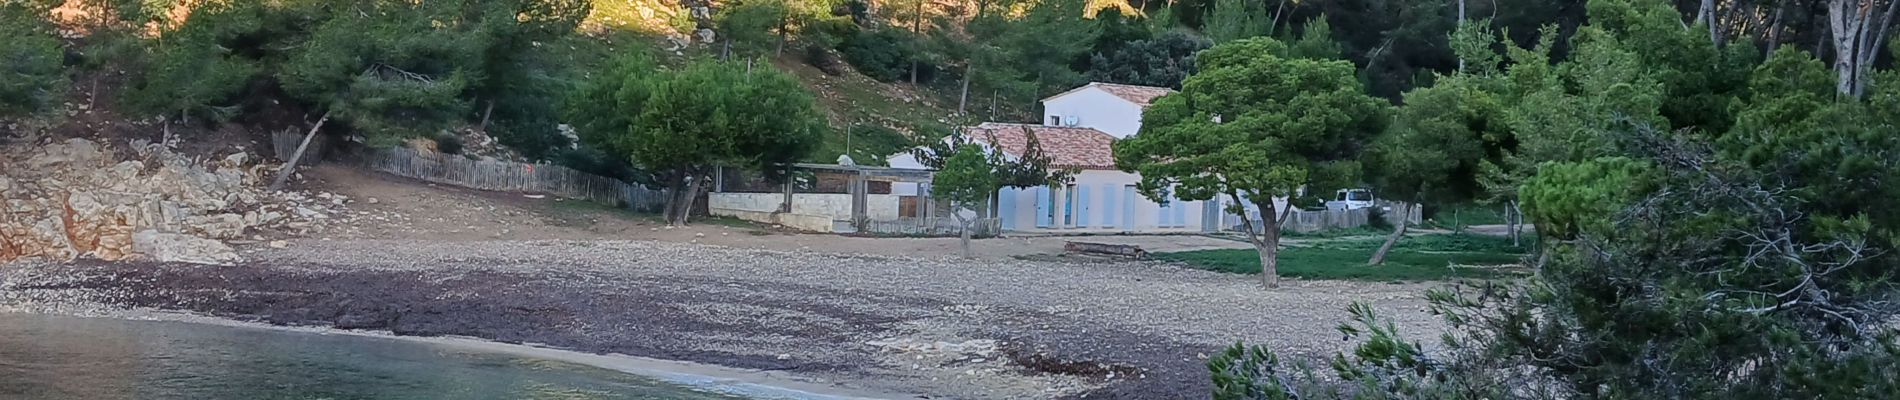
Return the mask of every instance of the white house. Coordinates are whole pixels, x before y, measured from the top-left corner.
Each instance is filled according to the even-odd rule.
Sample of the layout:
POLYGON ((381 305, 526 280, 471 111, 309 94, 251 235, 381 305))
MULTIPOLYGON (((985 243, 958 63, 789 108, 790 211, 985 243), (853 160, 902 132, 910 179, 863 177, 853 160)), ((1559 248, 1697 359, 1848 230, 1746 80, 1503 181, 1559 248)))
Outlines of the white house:
MULTIPOLYGON (((1135 192, 1138 175, 1117 170, 1113 165, 1113 141, 1139 133, 1142 113, 1154 99, 1174 92, 1168 88, 1113 84, 1097 82, 1042 99, 1044 112, 1040 124, 984 123, 968 129, 967 138, 1010 156, 1020 156, 1026 147, 1026 135, 1032 131, 1055 166, 1080 170, 1070 185, 1025 189, 1005 188, 997 194, 998 217, 1004 230, 1024 231, 1171 232, 1217 230, 1238 218, 1224 218, 1218 201, 1169 201, 1162 205, 1135 192)), ((900 168, 925 168, 907 153, 890 157, 890 166, 900 168)), ((914 185, 893 186, 893 194, 916 195, 921 188, 914 185)))

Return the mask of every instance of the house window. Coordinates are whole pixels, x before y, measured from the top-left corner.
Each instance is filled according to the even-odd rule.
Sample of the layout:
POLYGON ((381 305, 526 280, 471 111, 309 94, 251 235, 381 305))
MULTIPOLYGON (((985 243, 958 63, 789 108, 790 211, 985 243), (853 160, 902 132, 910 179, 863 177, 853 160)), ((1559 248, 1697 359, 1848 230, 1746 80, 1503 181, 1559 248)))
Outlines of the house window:
POLYGON ((1047 126, 1061 126, 1061 116, 1049 116, 1047 126))

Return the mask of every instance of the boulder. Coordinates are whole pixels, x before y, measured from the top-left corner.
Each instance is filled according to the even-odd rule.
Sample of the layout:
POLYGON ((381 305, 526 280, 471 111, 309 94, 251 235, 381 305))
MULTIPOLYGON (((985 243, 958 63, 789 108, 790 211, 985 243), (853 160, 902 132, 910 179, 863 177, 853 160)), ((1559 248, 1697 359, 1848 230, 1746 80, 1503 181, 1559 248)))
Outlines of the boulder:
POLYGON ((152 229, 133 234, 133 247, 135 251, 153 261, 230 266, 241 260, 235 249, 219 241, 178 234, 162 233, 152 229))

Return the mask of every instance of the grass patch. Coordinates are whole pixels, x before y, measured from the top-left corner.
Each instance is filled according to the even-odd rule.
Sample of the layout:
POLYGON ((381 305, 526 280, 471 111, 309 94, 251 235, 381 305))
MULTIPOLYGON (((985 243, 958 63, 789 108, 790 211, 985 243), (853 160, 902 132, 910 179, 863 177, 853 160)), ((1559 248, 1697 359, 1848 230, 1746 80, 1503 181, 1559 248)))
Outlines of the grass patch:
MULTIPOLYGON (((1364 264, 1382 243, 1380 239, 1337 240, 1282 248, 1279 255, 1279 274, 1284 277, 1320 280, 1395 281, 1426 281, 1456 279, 1494 279, 1514 275, 1509 268, 1451 268, 1453 264, 1464 266, 1493 266, 1519 263, 1528 247, 1512 247, 1508 239, 1473 235, 1430 235, 1403 239, 1389 254, 1385 266, 1368 266, 1364 264)), ((1257 253, 1250 249, 1224 249, 1157 254, 1160 259, 1182 262, 1194 268, 1241 274, 1256 274, 1261 271, 1257 253)))
POLYGON ((1467 203, 1449 206, 1436 210, 1432 218, 1426 221, 1424 225, 1451 230, 1462 230, 1466 227, 1476 225, 1502 225, 1507 223, 1504 217, 1503 206, 1499 206, 1467 203))

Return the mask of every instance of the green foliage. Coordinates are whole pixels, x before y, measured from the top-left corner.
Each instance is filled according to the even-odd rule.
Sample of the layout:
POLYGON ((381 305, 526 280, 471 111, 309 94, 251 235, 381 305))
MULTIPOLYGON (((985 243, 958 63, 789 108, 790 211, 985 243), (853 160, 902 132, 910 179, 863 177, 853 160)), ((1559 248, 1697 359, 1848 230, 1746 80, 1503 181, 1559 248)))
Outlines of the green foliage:
POLYGON ((1296 399, 1295 391, 1285 385, 1276 384, 1277 375, 1286 374, 1278 356, 1265 346, 1248 347, 1241 343, 1237 343, 1210 358, 1207 362, 1214 388, 1212 398, 1218 400, 1287 400, 1296 399))
POLYGON ((1564 240, 1576 239, 1581 235, 1608 235, 1613 225, 1612 217, 1652 190, 1648 168, 1644 163, 1626 158, 1602 158, 1593 161, 1548 163, 1540 167, 1538 173, 1524 183, 1519 194, 1527 218, 1537 227, 1540 234, 1564 240))
MULTIPOLYGON (((991 152, 989 163, 999 187, 1028 188, 1065 184, 1071 180, 1078 171, 1053 167, 1053 159, 1043 150, 1038 137, 1032 128, 1025 131, 1026 144, 1023 153, 1012 158, 999 152, 991 152)), ((910 151, 920 164, 935 169, 947 168, 947 155, 954 155, 969 147, 981 147, 973 142, 961 131, 954 131, 943 140, 925 143, 910 151)))
POLYGON ((1232 41, 1268 35, 1272 33, 1267 31, 1271 16, 1264 10, 1264 2, 1257 0, 1215 0, 1213 9, 1207 17, 1203 30, 1214 42, 1223 44, 1232 41))
MULTIPOLYGON (((1897 244, 1872 216, 1840 208, 1846 204, 1879 204, 1883 201, 1849 192, 1840 203, 1802 198, 1813 183, 1790 179, 1803 171, 1778 163, 1758 164, 1710 150, 1697 138, 1637 124, 1608 134, 1628 158, 1544 166, 1527 192, 1555 187, 1568 196, 1570 215, 1597 214, 1569 224, 1578 234, 1575 245, 1557 246, 1549 263, 1524 283, 1484 282, 1428 292, 1433 312, 1444 316, 1450 327, 1443 351, 1425 353, 1375 329, 1363 344, 1335 359, 1335 370, 1357 390, 1319 394, 1313 398, 1498 398, 1861 398, 1895 392, 1900 374, 1887 367, 1900 360, 1893 319, 1898 312, 1886 304, 1900 290, 1891 274, 1896 260, 1872 254, 1888 254, 1897 244)), ((1830 156, 1884 166, 1900 164, 1900 157, 1876 147, 1822 145, 1804 148, 1840 151, 1830 156)), ((1283 373, 1252 380, 1282 390, 1311 388, 1314 380, 1283 373)), ((1868 192, 1892 193, 1891 183, 1864 181, 1868 192)), ((1526 200, 1551 212, 1541 195, 1526 193, 1526 200)), ((1808 136, 1822 143, 1841 141, 1841 136, 1808 136)))
POLYGON ((985 150, 981 146, 965 145, 958 148, 944 160, 943 165, 934 175, 930 188, 931 196, 948 201, 959 208, 980 208, 1000 186, 995 168, 985 150))
POLYGON ((922 56, 917 50, 917 39, 908 32, 894 29, 872 29, 859 31, 842 41, 839 48, 845 60, 861 73, 879 81, 892 82, 905 79, 913 61, 921 60, 922 56))
POLYGON ((580 89, 569 113, 582 139, 592 146, 617 154, 644 168, 672 175, 672 184, 707 171, 714 165, 748 167, 771 173, 780 169, 766 167, 800 160, 816 146, 825 129, 824 121, 815 108, 812 96, 791 76, 765 67, 748 72, 743 64, 702 61, 675 72, 658 72, 642 60, 627 60, 580 89))
POLYGON ((1164 32, 1152 39, 1133 41, 1108 53, 1099 53, 1092 56, 1087 78, 1092 81, 1151 86, 1179 88, 1184 80, 1195 72, 1195 53, 1212 46, 1212 42, 1187 31, 1172 30, 1164 32))
POLYGON ((1298 38, 1289 41, 1286 56, 1292 58, 1301 58, 1321 60, 1328 60, 1339 59, 1342 55, 1342 47, 1333 39, 1331 26, 1324 15, 1320 15, 1305 24, 1298 38))
POLYGON ((1399 109, 1394 127, 1375 139, 1367 154, 1365 165, 1367 179, 1382 198, 1425 204, 1436 204, 1468 200, 1477 196, 1479 165, 1486 157, 1484 138, 1504 128, 1501 104, 1483 77, 1453 76, 1441 79, 1435 86, 1416 89, 1405 96, 1406 106, 1399 109))
POLYGON ((56 103, 57 95, 63 92, 66 80, 62 66, 63 54, 61 42, 54 34, 51 25, 45 22, 45 9, 29 2, 0 2, 0 37, 6 38, 0 42, 0 80, 0 117, 18 116, 43 111, 50 104, 56 103))
POLYGON ((373 144, 392 145, 405 138, 433 136, 469 112, 469 102, 462 96, 481 62, 481 38, 440 27, 437 17, 448 13, 449 3, 406 3, 374 2, 351 12, 339 13, 315 27, 310 39, 293 53, 276 76, 287 93, 324 111, 370 138, 373 144))
POLYGON ((833 137, 824 141, 825 145, 812 154, 808 161, 822 163, 833 163, 842 155, 848 155, 859 165, 884 165, 887 157, 910 150, 914 147, 912 141, 901 132, 882 125, 858 124, 845 129, 833 129, 830 133, 833 137))
POLYGON ((1088 62, 1090 46, 1101 33, 1101 26, 1083 17, 1088 0, 1044 0, 1031 4, 1021 18, 1013 21, 1012 26, 997 38, 998 46, 1006 55, 1006 69, 1017 74, 1020 80, 1032 83, 1038 94, 1048 94, 1071 89, 1083 82, 1083 74, 1072 67, 1088 62))
POLYGON ((751 56, 782 52, 787 43, 797 40, 806 40, 824 44, 831 42, 830 35, 837 33, 840 27, 849 25, 848 17, 832 16, 832 2, 817 0, 751 0, 735 3, 724 4, 714 18, 720 34, 733 45, 734 50, 742 55, 751 56))
POLYGON ((453 135, 440 135, 433 139, 436 144, 436 150, 444 154, 458 155, 463 153, 464 147, 464 143, 460 137, 453 135))
POLYGON ((1241 195, 1257 201, 1288 195, 1310 181, 1315 164, 1355 158, 1362 143, 1385 126, 1387 107, 1363 93, 1350 64, 1344 62, 1286 58, 1276 55, 1284 46, 1271 39, 1255 38, 1219 45, 1200 54, 1201 72, 1189 78, 1181 92, 1160 98, 1146 111, 1141 133, 1117 143, 1114 149, 1118 167, 1141 175, 1140 192, 1152 199, 1165 199, 1170 191, 1183 200, 1205 200, 1220 195, 1241 195))

